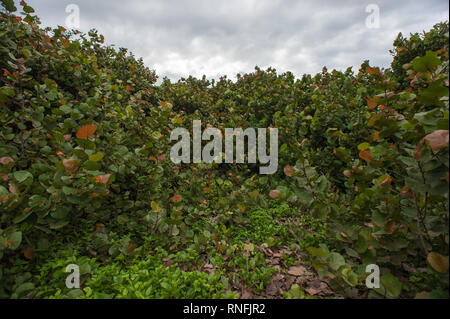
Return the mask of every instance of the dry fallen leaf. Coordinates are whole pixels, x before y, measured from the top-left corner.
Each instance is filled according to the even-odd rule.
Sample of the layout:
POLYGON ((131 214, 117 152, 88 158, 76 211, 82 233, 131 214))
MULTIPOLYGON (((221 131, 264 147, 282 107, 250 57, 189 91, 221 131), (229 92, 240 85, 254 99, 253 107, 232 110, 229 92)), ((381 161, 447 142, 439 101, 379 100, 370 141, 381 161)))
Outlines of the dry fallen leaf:
POLYGON ((290 267, 287 273, 294 276, 303 276, 305 272, 305 268, 301 266, 293 266, 295 267, 290 267))

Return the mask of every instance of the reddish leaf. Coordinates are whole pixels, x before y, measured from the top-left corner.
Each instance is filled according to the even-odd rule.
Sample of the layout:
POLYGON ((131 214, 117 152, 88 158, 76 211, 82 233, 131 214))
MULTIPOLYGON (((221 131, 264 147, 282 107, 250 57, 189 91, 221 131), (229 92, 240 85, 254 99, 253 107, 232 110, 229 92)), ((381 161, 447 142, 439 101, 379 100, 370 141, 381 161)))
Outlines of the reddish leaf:
POLYGON ((291 177, 295 172, 295 170, 293 166, 287 165, 284 167, 284 171, 285 175, 291 177))
POLYGON ((16 185, 12 184, 9 185, 9 190, 11 193, 19 195, 20 194, 19 190, 16 185))
POLYGON ((424 139, 428 141, 432 150, 435 151, 445 148, 449 143, 449 131, 447 130, 437 130, 432 133, 427 135, 424 139))
POLYGON ((379 138, 380 131, 379 133, 379 131, 375 131, 373 134, 373 141, 377 141, 379 138))
POLYGON ((104 175, 96 176, 94 177, 97 182, 101 183, 106 185, 108 182, 111 176, 111 174, 106 174, 104 175))
POLYGON ((76 170, 78 165, 78 161, 73 159, 62 159, 63 165, 70 174, 73 174, 76 170))
POLYGON ((360 152, 359 155, 360 158, 366 160, 366 161, 370 161, 372 158, 372 156, 369 150, 364 150, 360 152))
POLYGON ((421 157, 421 155, 423 147, 425 141, 424 137, 418 144, 414 152, 414 158, 415 156, 416 161, 420 161, 421 157))
POLYGON ((381 76, 381 73, 378 67, 373 67, 375 68, 369 67, 367 67, 366 70, 367 73, 371 75, 381 76))
POLYGON ((417 161, 420 161, 421 157, 421 155, 425 140, 426 141, 428 141, 432 150, 435 151, 445 148, 449 143, 449 131, 447 130, 437 130, 425 136, 418 144, 414 152, 414 155, 417 161))
POLYGON ((34 248, 30 247, 28 247, 24 253, 25 258, 28 258, 26 259, 31 260, 33 258, 34 252, 35 251, 34 248))
POLYGON ((81 127, 76 134, 77 138, 82 139, 88 139, 92 137, 95 132, 97 128, 97 126, 95 125, 86 125, 82 127, 81 127))
POLYGON ((301 146, 303 146, 307 141, 308 143, 308 138, 304 138, 306 139, 303 139, 300 145, 301 146))
POLYGON ((380 98, 376 96, 376 97, 371 98, 367 98, 366 100, 368 108, 369 109, 373 109, 377 107, 378 103, 378 102, 380 98))
POLYGON ((174 201, 177 202, 181 200, 181 197, 179 195, 175 195, 171 198, 173 202, 174 201))
POLYGON ((392 182, 392 178, 391 177, 387 177, 384 181, 381 182, 379 186, 381 187, 384 186, 384 185, 392 182))
POLYGON ((15 162, 14 161, 11 157, 4 157, 0 158, 0 164, 6 165, 11 162, 15 162))
POLYGON ((279 190, 272 190, 271 192, 270 190, 269 196, 273 199, 275 199, 279 196, 280 192, 279 190))

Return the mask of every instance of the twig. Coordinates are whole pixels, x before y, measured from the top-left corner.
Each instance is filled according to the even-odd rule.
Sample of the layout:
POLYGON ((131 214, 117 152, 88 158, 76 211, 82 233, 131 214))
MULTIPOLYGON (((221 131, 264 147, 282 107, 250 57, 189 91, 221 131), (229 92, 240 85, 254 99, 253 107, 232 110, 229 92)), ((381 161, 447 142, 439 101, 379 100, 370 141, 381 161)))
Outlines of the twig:
POLYGON ((416 210, 417 226, 419 236, 422 246, 423 249, 425 253, 425 257, 426 256, 428 255, 428 251, 425 244, 423 237, 424 236, 421 229, 420 224, 421 226, 421 219, 420 210, 418 206, 417 197, 415 193, 413 191, 414 198, 414 202, 416 210))

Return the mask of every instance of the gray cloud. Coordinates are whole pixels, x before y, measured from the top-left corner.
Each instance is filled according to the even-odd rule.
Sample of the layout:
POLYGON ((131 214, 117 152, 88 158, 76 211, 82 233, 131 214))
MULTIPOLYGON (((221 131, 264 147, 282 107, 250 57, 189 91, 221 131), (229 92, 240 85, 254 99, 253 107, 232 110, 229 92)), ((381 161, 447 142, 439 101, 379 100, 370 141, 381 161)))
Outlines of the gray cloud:
POLYGON ((341 70, 353 65, 356 71, 364 60, 369 59, 372 65, 388 67, 391 59, 388 51, 398 33, 408 34, 429 29, 437 22, 448 20, 448 2, 444 0, 412 1, 352 1, 348 0, 334 1, 313 0, 309 1, 279 0, 200 0, 194 1, 158 0, 98 1, 78 0, 67 1, 55 0, 28 0, 29 5, 35 8, 45 26, 65 25, 65 7, 72 2, 80 7, 81 30, 85 32, 94 27, 106 36, 106 43, 128 48, 138 57, 142 57, 147 66, 155 70, 161 78, 166 76, 174 80, 191 75, 200 77, 204 74, 209 78, 217 78, 222 75, 232 78, 238 73, 251 72, 255 65, 265 68, 271 66, 282 72, 291 71, 297 76, 307 73, 316 74, 324 66, 341 70), (365 10, 369 3, 376 3, 380 9, 380 29, 369 29, 364 25, 368 14, 365 10))

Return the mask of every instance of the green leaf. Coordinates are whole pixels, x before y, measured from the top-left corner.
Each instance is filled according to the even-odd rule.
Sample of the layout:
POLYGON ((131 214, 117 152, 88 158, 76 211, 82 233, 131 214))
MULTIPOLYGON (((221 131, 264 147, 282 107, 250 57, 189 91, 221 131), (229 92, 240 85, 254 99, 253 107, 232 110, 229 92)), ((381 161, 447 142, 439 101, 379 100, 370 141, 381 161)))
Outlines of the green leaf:
POLYGON ((8 239, 9 248, 12 250, 13 250, 17 249, 20 245, 22 240, 22 232, 20 231, 18 231, 11 234, 8 239))
POLYGON ((16 294, 20 297, 24 296, 25 295, 31 291, 35 288, 34 284, 30 282, 26 282, 28 283, 24 283, 20 285, 19 285, 15 291, 16 294))
POLYGON ((104 158, 104 154, 101 152, 97 152, 99 153, 90 156, 89 159, 91 161, 96 162, 100 161, 104 158))
POLYGON ((159 212, 161 209, 158 204, 154 201, 151 202, 151 207, 154 212, 159 212))
POLYGON ((383 226, 385 223, 385 218, 382 214, 377 211, 374 211, 372 214, 372 220, 375 224, 375 225, 379 226, 383 226))
POLYGON ((23 8, 24 12, 29 13, 27 14, 31 13, 34 13, 35 11, 32 7, 28 6, 24 6, 23 8))
POLYGON ((362 151, 366 150, 370 148, 370 144, 366 142, 359 144, 357 148, 358 148, 358 150, 362 151))
POLYGON ((17 9, 14 4, 14 1, 12 0, 0 0, 2 1, 2 5, 4 6, 7 11, 12 12, 13 12, 17 11, 17 9))
POLYGON ((356 249, 358 253, 362 254, 363 253, 367 250, 367 242, 364 236, 360 235, 358 235, 358 238, 355 244, 355 249, 356 249))
POLYGON ((13 220, 14 223, 16 224, 20 223, 26 219, 32 214, 33 210, 31 209, 27 210, 25 210, 20 214, 16 216, 13 220))
POLYGON ((381 276, 380 281, 381 285, 386 289, 386 291, 390 297, 394 298, 398 298, 400 296, 402 289, 402 283, 399 281, 400 280, 390 273, 388 273, 381 276))
POLYGON ((290 299, 304 299, 305 297, 305 295, 304 288, 300 286, 297 284, 293 284, 290 289, 287 293, 287 297, 290 299))
POLYGON ((313 199, 313 195, 311 192, 304 188, 300 188, 296 193, 298 200, 304 204, 309 204, 313 199))
POLYGON ((24 182, 25 181, 29 178, 33 178, 33 176, 30 172, 26 171, 17 171, 13 173, 15 179, 20 183, 24 182))
POLYGON ((436 52, 428 51, 427 51, 425 56, 423 57, 416 57, 412 62, 414 70, 418 72, 423 72, 430 71, 441 63, 440 59, 438 57, 436 52))
POLYGON ((328 255, 327 260, 328 263, 331 268, 336 271, 337 270, 342 266, 346 265, 344 257, 338 253, 334 252, 333 252, 328 255))
POLYGON ((313 247, 308 247, 307 249, 309 253, 310 253, 312 257, 324 257, 326 255, 326 251, 322 250, 324 249, 313 247))

